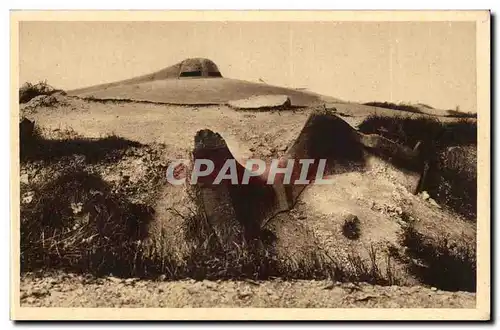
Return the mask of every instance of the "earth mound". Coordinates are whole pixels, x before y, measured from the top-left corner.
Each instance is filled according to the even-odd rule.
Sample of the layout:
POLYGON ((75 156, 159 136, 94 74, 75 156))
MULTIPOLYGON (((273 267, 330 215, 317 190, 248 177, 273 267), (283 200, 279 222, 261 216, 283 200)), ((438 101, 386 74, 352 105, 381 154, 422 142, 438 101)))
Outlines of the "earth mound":
POLYGON ((288 95, 293 106, 309 106, 322 104, 326 102, 342 102, 335 98, 310 92, 235 79, 223 77, 219 68, 213 61, 203 58, 188 58, 176 64, 156 72, 124 80, 67 91, 68 95, 84 98, 103 100, 125 100, 158 103, 193 105, 225 104, 230 101, 266 95, 288 95))
MULTIPOLYGON (((332 278, 341 282, 359 281, 387 285, 430 285, 442 289, 475 291, 475 224, 456 215, 441 205, 413 192, 419 176, 418 167, 401 167, 396 158, 420 160, 412 149, 396 145, 388 139, 359 132, 331 111, 313 111, 289 144, 281 160, 294 158, 327 159, 326 174, 334 184, 296 187, 285 184, 265 185, 267 171, 249 185, 227 185, 175 186, 165 182, 165 170, 173 158, 233 159, 240 165, 239 153, 223 131, 202 129, 190 137, 190 146, 184 155, 166 145, 151 146, 114 137, 98 138, 64 135, 63 139, 46 137, 29 121, 22 122, 21 169, 22 218, 25 224, 22 234, 22 270, 34 270, 50 261, 52 267, 79 267, 78 271, 144 277, 164 275, 174 279, 189 277, 200 279, 242 278, 267 279, 272 277, 314 279, 332 278), (95 179, 96 186, 71 189, 75 194, 68 195, 60 183, 64 181, 70 188, 86 177, 95 179), (94 242, 103 243, 110 261, 100 261, 101 250, 90 248, 94 242), (55 213, 36 206, 49 205, 61 215, 57 227, 51 218, 55 213), (120 237, 112 242, 106 239, 109 230, 120 237), (114 214, 104 227, 107 214, 114 214), (111 224, 125 231, 112 230, 111 224), (130 230, 141 235, 129 235, 130 230)), ((290 114, 255 113, 251 116, 285 117, 290 114)), ((239 121, 245 115, 235 112, 239 121)), ((282 133, 275 132, 269 142, 282 133)), ((267 142, 261 139, 260 145, 264 148, 267 142)))

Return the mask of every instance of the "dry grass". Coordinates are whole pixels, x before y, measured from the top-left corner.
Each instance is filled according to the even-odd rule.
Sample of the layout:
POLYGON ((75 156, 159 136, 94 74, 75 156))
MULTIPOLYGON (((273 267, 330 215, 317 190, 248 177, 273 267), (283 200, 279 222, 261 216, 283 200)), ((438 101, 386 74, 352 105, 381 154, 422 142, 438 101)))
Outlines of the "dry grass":
POLYGON ((393 103, 389 102, 366 102, 368 103, 364 103, 364 105, 377 107, 389 109, 397 110, 415 113, 422 113, 422 111, 417 107, 407 104, 402 103, 398 104, 393 103))
POLYGON ((19 103, 25 103, 29 101, 35 97, 41 95, 51 95, 57 92, 61 92, 61 90, 58 90, 49 85, 48 85, 46 81, 40 81, 39 83, 33 84, 29 82, 24 83, 19 89, 19 103))
POLYGON ((427 238, 421 234, 410 224, 404 231, 402 242, 404 246, 408 247, 408 252, 412 259, 410 266, 410 271, 418 277, 423 282, 429 285, 445 290, 456 291, 458 290, 476 292, 476 257, 475 250, 465 245, 458 245, 450 241, 445 237, 440 238, 438 241, 427 238))
POLYGON ((145 205, 140 205, 129 202, 125 196, 112 192, 111 187, 97 175, 76 169, 68 169, 56 178, 38 187, 29 187, 33 197, 30 203, 21 207, 21 270, 31 270, 39 267, 64 268, 101 273, 111 269, 115 272, 124 273, 130 262, 130 255, 135 249, 135 243, 145 237, 147 225, 151 218, 152 210, 145 205))
POLYGON ((446 117, 465 118, 477 118, 477 113, 467 112, 463 112, 455 110, 446 110, 447 114, 446 117))
POLYGON ((427 189, 438 202, 448 206, 471 221, 476 221, 477 215, 477 146, 457 146, 440 151, 435 173, 430 173, 432 176, 427 183, 427 189))
MULTIPOLYGON (((185 242, 189 248, 187 253, 181 260, 173 256, 175 248, 169 240, 169 233, 161 231, 155 235, 150 235, 148 229, 155 211, 148 205, 131 203, 127 194, 115 190, 97 175, 88 173, 82 170, 68 168, 64 173, 39 187, 29 186, 33 199, 30 203, 21 205, 21 268, 22 272, 40 269, 61 269, 100 275, 111 273, 118 276, 153 277, 163 275, 170 279, 190 278, 201 279, 267 279, 279 277, 286 279, 324 279, 329 278, 340 281, 365 282, 376 284, 395 284, 390 269, 386 275, 381 273, 376 249, 372 250, 368 262, 353 252, 346 261, 330 255, 317 246, 298 257, 279 254, 275 248, 276 237, 264 229, 260 238, 250 241, 234 242, 232 246, 222 246, 218 241, 203 212, 198 209, 192 209, 190 214, 184 217, 183 229, 185 242)), ((22 194, 29 188, 22 186, 22 194)))
POLYGON ((476 121, 470 119, 464 118, 454 121, 442 122, 435 118, 428 116, 409 117, 407 116, 389 116, 371 115, 364 120, 359 126, 359 130, 366 134, 371 133, 380 134, 389 139, 407 146, 413 148, 418 141, 422 141, 428 144, 432 144, 435 148, 440 149, 452 146, 475 144, 477 143, 477 125, 476 121))
POLYGON ((389 117, 373 115, 369 117, 358 126, 363 133, 376 133, 396 142, 412 148, 419 142, 421 143, 421 161, 429 164, 429 171, 422 190, 427 190, 436 201, 450 208, 471 220, 475 221, 476 211, 477 179, 476 175, 477 161, 477 125, 476 121, 462 118, 452 122, 443 122, 430 117, 389 117))

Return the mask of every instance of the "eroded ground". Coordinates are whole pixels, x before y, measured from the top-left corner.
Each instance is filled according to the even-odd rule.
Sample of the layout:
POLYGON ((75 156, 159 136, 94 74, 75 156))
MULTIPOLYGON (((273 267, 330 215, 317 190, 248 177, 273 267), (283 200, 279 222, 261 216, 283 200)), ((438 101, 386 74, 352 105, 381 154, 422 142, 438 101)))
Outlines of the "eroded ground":
MULTIPOLYGON (((416 228, 431 245, 446 236, 456 246, 473 245, 475 238, 475 226, 442 208, 406 191, 399 181, 401 173, 376 162, 367 167, 366 171, 346 173, 337 176, 337 185, 331 187, 317 186, 305 191, 292 216, 301 227, 297 231, 301 234, 306 227, 317 238, 321 248, 333 255, 349 255, 353 250, 369 261, 370 255, 366 253, 373 246, 380 248, 377 257, 385 273, 387 266, 386 249, 393 248, 400 254, 390 259, 398 274, 393 274, 399 284, 412 286, 381 286, 323 281, 284 281, 276 279, 262 282, 234 281, 162 281, 127 279, 108 277, 96 279, 77 275, 65 274, 40 276, 24 275, 21 279, 21 306, 86 307, 328 307, 415 307, 470 308, 475 306, 475 293, 443 291, 422 285, 421 278, 408 272, 408 265, 423 263, 417 257, 407 255, 405 246, 401 245, 400 236, 408 214, 414 217, 416 228), (347 239, 341 231, 346 214, 354 214, 360 219, 361 237, 356 240, 347 239)), ((133 196, 146 195, 154 180, 145 180, 153 163, 162 168, 172 159, 187 157, 193 146, 193 138, 198 130, 210 129, 221 134, 236 158, 240 160, 257 157, 268 158, 282 155, 298 135, 312 109, 289 111, 255 112, 238 112, 225 106, 191 107, 131 102, 97 102, 65 97, 60 104, 53 107, 23 108, 24 115, 51 134, 69 129, 87 138, 105 137, 113 134, 121 138, 149 145, 161 145, 160 149, 128 150, 123 157, 101 166, 92 165, 107 181, 123 187, 124 177, 131 189, 143 185, 148 188, 133 196)), ((173 243, 184 238, 179 236, 179 220, 166 210, 176 206, 184 196, 177 190, 165 186, 156 202, 155 223, 166 223, 173 243)), ((346 103, 333 105, 344 120, 355 127, 370 113, 395 114, 391 110, 346 103)), ((22 164, 22 183, 29 184, 43 176, 38 167, 49 168, 44 164, 22 164)), ((297 257, 294 251, 302 240, 307 241, 309 237, 285 233, 282 240, 290 245, 284 247, 287 257, 297 257)))

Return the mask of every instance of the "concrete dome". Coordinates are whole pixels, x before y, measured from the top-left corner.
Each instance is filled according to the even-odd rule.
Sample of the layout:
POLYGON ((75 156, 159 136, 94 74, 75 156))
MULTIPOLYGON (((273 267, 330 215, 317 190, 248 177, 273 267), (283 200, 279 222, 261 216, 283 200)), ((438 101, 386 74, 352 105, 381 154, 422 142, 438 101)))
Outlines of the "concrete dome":
POLYGON ((222 77, 222 76, 216 64, 212 61, 208 59, 204 58, 191 58, 184 60, 180 63, 179 78, 188 77, 222 77))

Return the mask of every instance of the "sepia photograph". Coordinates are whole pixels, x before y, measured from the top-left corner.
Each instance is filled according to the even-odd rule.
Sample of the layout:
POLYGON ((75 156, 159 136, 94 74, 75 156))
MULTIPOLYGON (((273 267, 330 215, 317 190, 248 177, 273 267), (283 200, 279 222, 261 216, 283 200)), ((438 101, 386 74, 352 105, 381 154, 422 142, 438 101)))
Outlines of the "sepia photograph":
POLYGON ((11 11, 11 319, 21 320, 74 319, 87 320, 209 320, 340 320, 409 319, 432 320, 489 320, 490 309, 490 11, 190 11, 80 11, 11 11))

